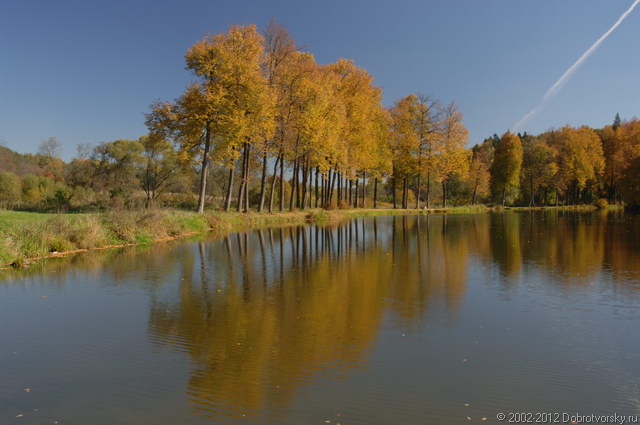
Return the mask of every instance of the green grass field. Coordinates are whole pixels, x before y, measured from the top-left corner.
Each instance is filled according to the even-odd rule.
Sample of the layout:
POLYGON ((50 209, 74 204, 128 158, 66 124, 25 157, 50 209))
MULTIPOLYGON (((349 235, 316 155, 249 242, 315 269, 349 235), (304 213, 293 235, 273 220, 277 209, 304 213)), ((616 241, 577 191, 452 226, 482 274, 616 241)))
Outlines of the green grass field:
POLYGON ((0 210, 0 232, 17 226, 21 226, 45 221, 55 217, 70 217, 77 216, 80 214, 55 214, 32 212, 12 211, 0 210))

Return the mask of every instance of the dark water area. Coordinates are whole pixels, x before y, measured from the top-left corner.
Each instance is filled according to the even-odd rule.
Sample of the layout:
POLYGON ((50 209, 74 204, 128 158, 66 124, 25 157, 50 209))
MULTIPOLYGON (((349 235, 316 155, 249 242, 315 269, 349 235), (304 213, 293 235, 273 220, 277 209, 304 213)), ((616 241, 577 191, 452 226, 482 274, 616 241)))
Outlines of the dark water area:
POLYGON ((358 218, 338 225, 277 228, 151 246, 91 253, 47 261, 44 265, 20 272, 8 271, 0 275, 0 424, 418 424, 498 423, 497 412, 565 412, 573 414, 640 414, 640 216, 621 213, 552 212, 358 218))

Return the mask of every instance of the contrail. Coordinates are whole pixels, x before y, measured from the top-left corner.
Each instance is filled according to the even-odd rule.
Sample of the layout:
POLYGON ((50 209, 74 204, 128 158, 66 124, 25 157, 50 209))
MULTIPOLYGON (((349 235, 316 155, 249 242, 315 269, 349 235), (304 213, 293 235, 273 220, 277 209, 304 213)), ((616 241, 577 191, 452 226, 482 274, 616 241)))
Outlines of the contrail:
POLYGON ((640 0, 635 0, 632 4, 620 17, 607 32, 606 32, 590 47, 582 55, 546 92, 541 102, 538 106, 528 113, 517 122, 514 127, 515 131, 519 130, 524 124, 543 110, 549 100, 554 97, 569 80, 586 60, 606 39, 626 18, 636 7, 640 2, 640 0))

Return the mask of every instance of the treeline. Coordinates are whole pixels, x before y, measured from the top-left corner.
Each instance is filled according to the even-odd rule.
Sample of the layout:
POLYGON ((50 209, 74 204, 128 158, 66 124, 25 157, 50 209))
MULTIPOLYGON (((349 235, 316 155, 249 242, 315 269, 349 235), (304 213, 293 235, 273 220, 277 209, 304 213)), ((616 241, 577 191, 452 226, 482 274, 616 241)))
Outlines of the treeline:
POLYGON ((194 44, 186 53, 186 65, 196 79, 177 100, 154 102, 145 117, 149 133, 137 140, 121 140, 80 147, 78 157, 65 164, 56 153, 60 143, 50 138, 30 160, 38 169, 15 167, 0 174, 0 203, 7 208, 80 209, 161 204, 204 211, 205 207, 241 211, 270 211, 313 208, 387 207, 412 208, 483 203, 518 205, 578 204, 599 201, 638 203, 639 120, 623 122, 617 117, 613 125, 600 129, 564 127, 535 136, 506 133, 500 138, 496 135, 467 150, 468 134, 458 107, 422 95, 410 94, 386 108, 381 105, 381 90, 373 84, 373 76, 350 60, 341 59, 329 65, 317 64, 312 54, 301 50, 283 27, 272 22, 261 34, 254 25, 233 26, 225 33, 209 36, 194 44))
POLYGON ((283 27, 273 23, 261 35, 254 25, 231 27, 227 33, 207 37, 190 48, 186 56, 187 67, 198 80, 187 88, 183 95, 172 102, 155 102, 145 120, 152 136, 174 142, 181 160, 191 165, 199 163, 198 212, 203 212, 206 203, 207 177, 211 166, 223 168, 227 175, 221 206, 226 210, 248 211, 252 207, 259 211, 317 207, 365 207, 370 191, 370 206, 377 207, 380 182, 386 182, 387 200, 407 208, 410 203, 409 191, 413 176, 417 175, 417 188, 413 196, 418 207, 425 185, 427 205, 430 197, 431 178, 443 184, 446 203, 446 182, 454 174, 464 175, 468 164, 465 148, 467 132, 462 123, 462 115, 454 104, 446 106, 429 98, 412 95, 397 101, 393 108, 385 109, 381 103, 381 90, 373 84, 372 76, 352 61, 341 59, 332 64, 319 65, 310 53, 301 51, 283 27), (252 174, 257 168, 260 180, 256 200, 250 197, 252 174))
POLYGON ((613 124, 600 129, 595 129, 584 126, 577 128, 567 126, 545 132, 536 136, 507 133, 500 138, 496 135, 473 147, 470 171, 470 177, 474 188, 472 201, 496 202, 529 206, 564 205, 584 204, 597 202, 601 204, 612 203, 636 205, 640 202, 640 122, 637 118, 623 122, 617 114, 613 124))

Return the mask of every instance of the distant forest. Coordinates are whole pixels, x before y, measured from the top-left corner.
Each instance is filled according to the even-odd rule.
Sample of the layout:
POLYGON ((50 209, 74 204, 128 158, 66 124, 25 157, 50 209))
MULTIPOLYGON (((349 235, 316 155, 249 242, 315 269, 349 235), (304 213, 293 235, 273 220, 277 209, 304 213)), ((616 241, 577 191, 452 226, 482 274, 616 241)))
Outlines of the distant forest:
POLYGON ((186 66, 197 79, 174 101, 155 101, 146 115, 148 134, 136 140, 119 140, 79 146, 77 156, 67 163, 60 159, 61 142, 53 136, 42 142, 37 154, 20 154, 0 145, 0 207, 44 211, 87 211, 118 207, 137 208, 155 205, 198 209, 277 211, 294 209, 372 207, 416 208, 470 204, 517 205, 528 206, 621 203, 640 204, 640 119, 622 121, 617 114, 612 124, 600 129, 567 126, 537 135, 508 133, 493 136, 468 149, 468 136, 459 107, 424 95, 410 94, 386 108, 381 105, 381 89, 374 85, 372 75, 349 59, 326 65, 317 64, 312 54, 298 47, 284 27, 272 22, 261 34, 254 25, 229 27, 228 32, 207 37, 191 46, 186 55, 186 66))

